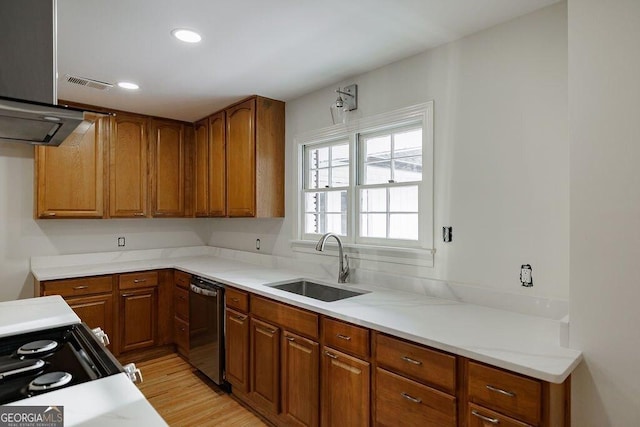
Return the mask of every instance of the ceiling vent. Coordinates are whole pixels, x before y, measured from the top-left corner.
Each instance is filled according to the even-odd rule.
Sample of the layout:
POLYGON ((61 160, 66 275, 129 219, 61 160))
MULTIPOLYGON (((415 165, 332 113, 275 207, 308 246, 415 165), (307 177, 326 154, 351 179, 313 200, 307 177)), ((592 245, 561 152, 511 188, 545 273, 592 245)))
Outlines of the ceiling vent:
POLYGON ((76 76, 68 75, 68 73, 65 77, 67 82, 100 90, 107 90, 115 86, 109 83, 99 81, 87 78, 76 76))

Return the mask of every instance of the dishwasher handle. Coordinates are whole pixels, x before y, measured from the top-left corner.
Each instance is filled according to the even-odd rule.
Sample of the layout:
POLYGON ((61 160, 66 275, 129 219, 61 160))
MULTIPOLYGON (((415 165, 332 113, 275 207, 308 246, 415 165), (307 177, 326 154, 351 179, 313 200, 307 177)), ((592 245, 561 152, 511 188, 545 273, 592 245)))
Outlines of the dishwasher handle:
POLYGON ((191 282, 190 287, 191 291, 197 294, 200 294, 204 296, 213 297, 217 297, 218 293, 218 291, 217 290, 213 290, 200 287, 192 283, 191 282))

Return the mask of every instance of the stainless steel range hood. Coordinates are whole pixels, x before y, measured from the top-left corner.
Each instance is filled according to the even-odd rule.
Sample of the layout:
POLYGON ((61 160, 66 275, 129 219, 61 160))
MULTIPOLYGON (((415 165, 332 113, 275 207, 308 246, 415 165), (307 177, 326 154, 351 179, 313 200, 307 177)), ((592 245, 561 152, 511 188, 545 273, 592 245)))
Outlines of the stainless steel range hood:
MULTIPOLYGON (((0 141, 58 146, 83 122, 83 111, 57 105, 56 22, 56 0, 30 0, 10 1, 2 0, 0 4, 0 26, 2 33, 0 40, 0 57, 2 61, 0 68, 0 141)), ((85 131, 90 127, 85 124, 80 129, 85 131)))

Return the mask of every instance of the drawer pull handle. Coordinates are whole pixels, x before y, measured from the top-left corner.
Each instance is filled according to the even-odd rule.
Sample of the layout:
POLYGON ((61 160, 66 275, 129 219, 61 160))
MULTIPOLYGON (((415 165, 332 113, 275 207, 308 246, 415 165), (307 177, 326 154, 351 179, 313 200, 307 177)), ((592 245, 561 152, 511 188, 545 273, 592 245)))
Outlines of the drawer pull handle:
POLYGON ((237 303, 238 301, 239 303, 239 298, 233 297, 231 299, 232 301, 237 303))
POLYGON ((134 278, 133 283, 143 283, 147 281, 146 279, 135 279, 134 278))
POLYGON ((334 359, 338 359, 338 356, 327 351, 325 351, 325 355, 329 357, 334 359))
POLYGON ((286 337, 287 340, 291 342, 295 342, 295 338, 293 337, 286 337))
POLYGON ((134 216, 142 216, 146 215, 142 212, 138 212, 134 213, 134 216))
POLYGON ((54 212, 47 212, 45 213, 44 214, 44 215, 49 216, 56 216, 56 213, 54 212))
POLYGON ((277 330, 273 329, 259 327, 257 329, 263 332, 265 332, 269 334, 275 334, 277 330))
POLYGON ((408 394, 404 392, 402 392, 400 393, 402 397, 414 403, 421 403, 422 401, 421 399, 413 397, 408 394))
POLYGON ((422 365, 422 362, 411 358, 407 356, 402 356, 402 358, 401 359, 409 363, 416 365, 422 365))
POLYGON ((486 385, 486 388, 491 391, 499 393, 509 397, 515 397, 516 395, 516 393, 504 390, 491 385, 486 385))
POLYGON ((350 336, 343 335, 341 334, 337 334, 336 336, 341 339, 348 341, 352 340, 350 336))
POLYGON ((483 421, 491 423, 496 425, 500 423, 499 419, 493 418, 488 417, 481 414, 477 411, 476 410, 472 410, 472 415, 483 420, 483 421))
POLYGON ((239 315, 234 317, 236 318, 234 319, 242 321, 246 320, 247 316, 239 315))
POLYGON ((81 286, 76 286, 72 288, 75 290, 79 290, 86 289, 90 286, 86 285, 79 285, 81 286))
POLYGON ((128 297, 135 296, 135 294, 123 294, 120 296, 126 298, 128 297))

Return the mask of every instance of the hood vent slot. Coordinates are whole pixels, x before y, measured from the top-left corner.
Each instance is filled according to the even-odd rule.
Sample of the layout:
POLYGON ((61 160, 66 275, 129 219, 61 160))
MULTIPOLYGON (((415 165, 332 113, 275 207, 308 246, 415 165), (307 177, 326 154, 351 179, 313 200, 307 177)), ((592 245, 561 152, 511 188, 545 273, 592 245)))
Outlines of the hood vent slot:
POLYGON ((65 77, 67 82, 100 90, 108 90, 115 86, 109 83, 99 81, 92 79, 76 76, 68 75, 68 73, 65 77))

